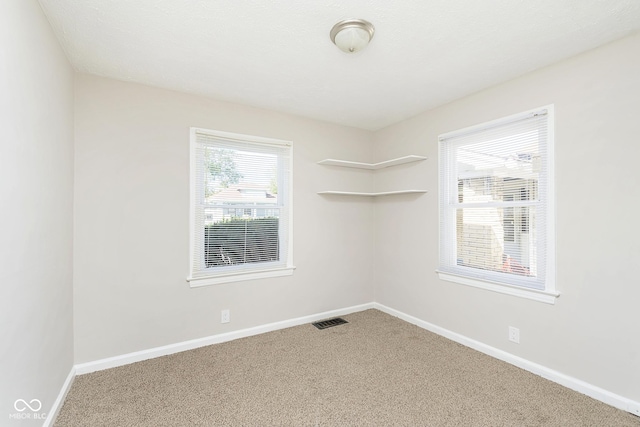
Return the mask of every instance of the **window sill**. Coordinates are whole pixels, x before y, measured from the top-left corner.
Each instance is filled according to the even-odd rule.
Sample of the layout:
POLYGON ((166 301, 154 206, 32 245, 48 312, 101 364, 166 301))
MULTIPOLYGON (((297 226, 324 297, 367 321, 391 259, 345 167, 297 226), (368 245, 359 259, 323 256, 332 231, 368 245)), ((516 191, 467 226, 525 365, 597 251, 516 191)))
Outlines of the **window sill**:
POLYGON ((213 276, 197 277, 188 277, 187 280, 192 288, 236 282, 250 280, 286 276, 292 275, 295 268, 296 267, 293 266, 287 267, 265 270, 258 270, 250 272, 240 272, 221 274, 213 276))
POLYGON ((549 304, 555 304, 555 300, 560 296, 560 293, 556 292, 533 289, 487 281, 457 275, 440 271, 436 271, 440 279, 456 283, 479 288, 505 294, 529 299, 549 304))

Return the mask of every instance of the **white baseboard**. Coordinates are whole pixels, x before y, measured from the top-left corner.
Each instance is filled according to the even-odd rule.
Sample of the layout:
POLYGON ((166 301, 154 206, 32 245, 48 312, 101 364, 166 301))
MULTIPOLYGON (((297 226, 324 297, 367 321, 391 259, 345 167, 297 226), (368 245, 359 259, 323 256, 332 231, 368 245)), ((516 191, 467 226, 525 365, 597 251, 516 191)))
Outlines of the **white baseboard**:
POLYGON ((53 426, 58 415, 63 405, 65 399, 70 389, 76 374, 75 367, 72 367, 55 401, 50 409, 44 422, 42 427, 48 427, 53 426))
POLYGON ((488 345, 409 315, 378 303, 373 303, 374 308, 439 335, 483 353, 516 366, 573 390, 615 407, 640 416, 640 403, 616 394, 596 386, 541 365, 488 345))
POLYGON ((122 355, 75 365, 75 373, 79 375, 116 367, 145 360, 211 345, 282 329, 309 323, 328 318, 374 308, 374 302, 320 313, 312 315, 272 323, 250 328, 211 336, 130 353, 122 355))

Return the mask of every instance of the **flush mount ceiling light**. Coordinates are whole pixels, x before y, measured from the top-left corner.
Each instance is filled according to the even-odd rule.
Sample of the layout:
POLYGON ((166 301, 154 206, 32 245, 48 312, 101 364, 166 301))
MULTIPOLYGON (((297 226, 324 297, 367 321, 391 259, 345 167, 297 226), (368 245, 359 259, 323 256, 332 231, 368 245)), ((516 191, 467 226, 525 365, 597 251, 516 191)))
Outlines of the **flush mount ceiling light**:
POLYGON ((355 53, 366 47, 374 35, 375 30, 373 25, 368 21, 360 19, 349 19, 336 23, 330 32, 330 38, 335 45, 343 51, 347 53, 355 53))

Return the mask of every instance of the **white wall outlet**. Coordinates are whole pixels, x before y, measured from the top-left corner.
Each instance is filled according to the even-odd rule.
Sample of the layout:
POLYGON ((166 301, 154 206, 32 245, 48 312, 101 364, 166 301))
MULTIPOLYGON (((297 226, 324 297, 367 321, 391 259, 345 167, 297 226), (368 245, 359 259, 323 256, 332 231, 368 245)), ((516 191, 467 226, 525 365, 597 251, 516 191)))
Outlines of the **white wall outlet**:
POLYGON ((229 323, 230 321, 230 310, 228 309, 226 309, 221 311, 221 323, 229 323))
POLYGON ((513 342, 518 343, 519 343, 520 333, 519 334, 519 329, 514 327, 509 326, 509 328, 508 339, 513 342))

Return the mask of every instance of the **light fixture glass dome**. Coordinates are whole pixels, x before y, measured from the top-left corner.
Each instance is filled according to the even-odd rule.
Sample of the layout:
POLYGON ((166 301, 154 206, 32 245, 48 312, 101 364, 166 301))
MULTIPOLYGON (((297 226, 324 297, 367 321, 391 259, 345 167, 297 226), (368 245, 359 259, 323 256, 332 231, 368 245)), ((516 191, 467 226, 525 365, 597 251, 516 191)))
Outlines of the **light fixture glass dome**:
POLYGON ((372 24, 367 21, 359 19, 352 19, 338 22, 332 29, 330 33, 331 39, 336 46, 346 53, 354 53, 359 51, 366 47, 372 38, 375 30, 372 24))

